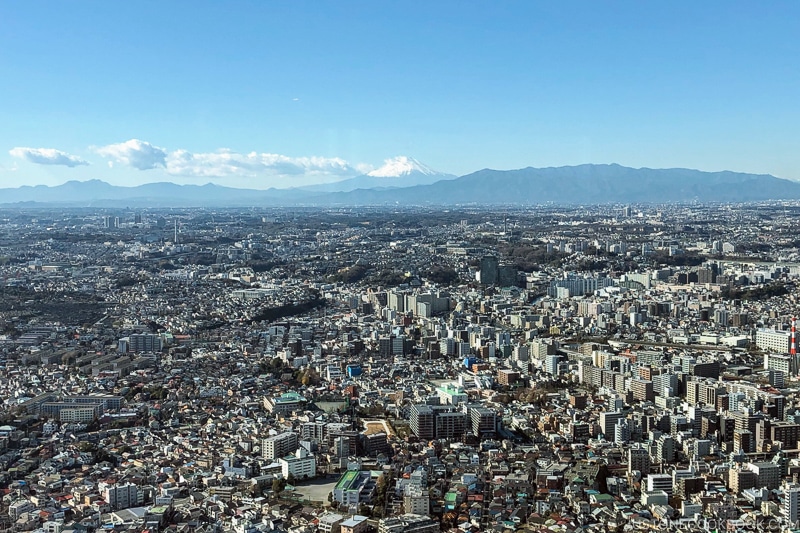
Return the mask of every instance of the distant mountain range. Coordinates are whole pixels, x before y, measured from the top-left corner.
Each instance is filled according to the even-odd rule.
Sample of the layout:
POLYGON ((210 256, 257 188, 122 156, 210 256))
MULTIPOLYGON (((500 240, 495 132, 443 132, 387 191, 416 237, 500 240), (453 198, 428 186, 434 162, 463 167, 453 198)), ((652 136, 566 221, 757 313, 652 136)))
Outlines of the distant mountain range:
POLYGON ((200 186, 194 185, 182 185, 166 182, 151 183, 133 187, 114 186, 100 180, 94 179, 86 181, 70 181, 58 186, 24 186, 17 188, 0 189, 0 203, 7 205, 24 203, 111 207, 116 206, 152 206, 157 207, 180 206, 226 206, 255 205, 264 202, 280 203, 284 201, 290 202, 305 196, 294 189, 249 190, 232 188, 209 184, 200 186))
POLYGON ((551 203, 568 204, 703 202, 741 202, 800 198, 800 183, 772 176, 729 172, 705 172, 687 169, 635 169, 613 164, 524 169, 504 171, 486 169, 460 177, 437 173, 410 158, 396 158, 372 173, 330 184, 302 188, 257 190, 239 189, 210 184, 201 186, 154 183, 133 187, 114 186, 100 180, 72 181, 55 187, 39 186, 0 189, 0 205, 27 203, 84 206, 169 206, 346 205, 352 206, 389 204, 398 205, 514 204, 518 205, 551 203))
POLYGON ((568 204, 646 203, 685 202, 743 202, 782 199, 800 199, 800 183, 772 176, 730 172, 705 172, 688 169, 635 169, 614 164, 606 165, 585 164, 587 165, 543 168, 529 168, 505 171, 486 169, 448 181, 389 191, 357 191, 347 194, 331 194, 328 201, 345 204, 376 204, 393 202, 423 204, 540 204, 545 203, 568 204))

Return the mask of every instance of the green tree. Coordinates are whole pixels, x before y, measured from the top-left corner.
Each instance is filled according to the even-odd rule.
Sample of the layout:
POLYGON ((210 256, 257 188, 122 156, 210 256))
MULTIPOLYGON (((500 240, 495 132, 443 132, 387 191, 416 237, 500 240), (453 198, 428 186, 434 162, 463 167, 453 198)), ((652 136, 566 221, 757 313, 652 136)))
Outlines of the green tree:
POLYGON ((435 265, 424 275, 431 281, 439 284, 448 285, 458 281, 458 274, 452 267, 435 265))
POLYGON ((94 444, 87 441, 81 441, 77 446, 78 450, 82 453, 90 453, 95 451, 96 450, 96 446, 94 444))
POLYGON ((275 478, 272 482, 272 491, 277 495, 284 491, 286 485, 286 481, 282 478, 275 478))

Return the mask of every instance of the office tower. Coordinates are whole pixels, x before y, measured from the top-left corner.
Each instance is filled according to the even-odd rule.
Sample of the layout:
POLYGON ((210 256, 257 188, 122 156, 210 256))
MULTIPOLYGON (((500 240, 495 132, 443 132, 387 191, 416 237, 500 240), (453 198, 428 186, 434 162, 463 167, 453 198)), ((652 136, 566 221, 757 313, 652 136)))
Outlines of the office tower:
POLYGON ((800 517, 800 485, 796 484, 790 484, 784 492, 783 515, 786 522, 791 526, 796 526, 800 517))

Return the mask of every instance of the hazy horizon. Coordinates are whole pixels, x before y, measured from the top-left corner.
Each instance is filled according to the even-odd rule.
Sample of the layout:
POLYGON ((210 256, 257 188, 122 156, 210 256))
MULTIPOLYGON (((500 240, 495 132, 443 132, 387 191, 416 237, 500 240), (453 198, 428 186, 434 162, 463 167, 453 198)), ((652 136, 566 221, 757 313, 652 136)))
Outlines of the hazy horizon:
MULTIPOLYGON (((210 179, 204 182, 182 183, 178 180, 170 179, 155 180, 132 184, 116 184, 101 177, 73 178, 56 184, 26 183, 17 185, 5 186, 0 188, 13 188, 42 186, 47 187, 56 187, 64 185, 70 182, 77 182, 81 183, 97 181, 118 187, 133 188, 145 185, 150 185, 164 183, 179 185, 205 186, 210 185, 246 190, 293 189, 301 189, 305 186, 331 184, 344 182, 353 178, 349 176, 337 179, 319 182, 312 182, 303 186, 294 185, 262 187, 246 186, 236 186, 219 179, 210 179)), ((520 170, 526 168, 542 169, 559 168, 573 168, 587 166, 619 166, 625 168, 632 168, 636 170, 688 170, 706 173, 730 172, 738 174, 766 175, 781 179, 785 179, 792 182, 800 181, 764 173, 747 173, 729 169, 712 170, 692 169, 684 167, 659 168, 653 167, 630 167, 616 163, 580 163, 573 165, 566 165, 555 167, 533 167, 529 165, 518 169, 491 169, 486 167, 469 172, 463 175, 448 175, 444 173, 436 173, 443 179, 454 179, 472 174, 481 170, 506 171, 520 170)), ((380 177, 376 179, 385 179, 390 186, 397 186, 397 180, 402 180, 402 176, 398 177, 380 177)))

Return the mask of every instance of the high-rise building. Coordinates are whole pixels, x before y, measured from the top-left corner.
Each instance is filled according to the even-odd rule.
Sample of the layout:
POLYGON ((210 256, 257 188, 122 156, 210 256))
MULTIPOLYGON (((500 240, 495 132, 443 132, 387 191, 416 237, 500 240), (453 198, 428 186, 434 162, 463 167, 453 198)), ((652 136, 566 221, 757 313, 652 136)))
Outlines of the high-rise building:
POLYGON ((281 466, 282 475, 285 479, 291 476, 296 479, 306 479, 316 477, 316 458, 303 448, 298 448, 293 454, 278 458, 278 461, 281 466))
POLYGON ((477 437, 486 438, 490 438, 495 436, 497 429, 497 423, 495 410, 483 407, 470 407, 469 411, 472 433, 477 437))
POLYGON ((499 279, 499 262, 497 257, 493 256, 485 256, 481 259, 480 266, 480 283, 483 285, 493 285, 498 283, 499 279))
POLYGON ((654 398, 654 389, 652 381, 641 379, 632 379, 630 387, 634 399, 640 401, 652 401, 654 398))
POLYGON ((653 390, 654 396, 662 396, 666 397, 671 396, 675 396, 678 386, 678 378, 677 374, 669 373, 665 373, 652 376, 653 390))
POLYGON ((614 434, 614 428, 618 421, 624 418, 624 414, 618 411, 605 411, 600 413, 600 420, 599 422, 604 435, 609 440, 614 434))
POLYGON ((737 468, 735 468, 729 471, 728 480, 728 487, 733 494, 739 494, 744 490, 756 487, 757 479, 757 475, 750 470, 737 468))
POLYGON ((526 346, 529 350, 530 357, 534 359, 544 360, 547 355, 554 355, 558 346, 553 342, 547 342, 543 339, 535 339, 526 346))
POLYGON ((691 477, 686 477, 678 479, 675 483, 675 488, 676 496, 683 500, 685 500, 689 498, 691 494, 695 494, 703 491, 705 487, 705 478, 697 476, 693 476, 691 477))
POLYGON ((733 434, 734 451, 738 452, 751 453, 755 452, 756 443, 753 432, 748 430, 736 429, 733 434))
POLYGON ((558 376, 559 372, 558 370, 559 364, 559 355, 547 355, 545 358, 545 371, 549 374, 553 376, 558 376))
POLYGON ((105 486, 103 490, 103 497, 112 509, 117 510, 126 509, 138 505, 138 487, 132 483, 126 483, 124 484, 116 484, 105 486))
POLYGON ((648 475, 650 468, 650 457, 647 449, 638 444, 628 449, 628 472, 639 471, 644 476, 648 475))
POLYGON ((617 444, 624 444, 630 441, 631 437, 631 429, 626 419, 622 419, 617 422, 614 428, 614 442, 617 444))
POLYGON ((353 456, 361 454, 361 441, 359 432, 346 426, 339 426, 338 428, 328 430, 327 443, 330 449, 338 448, 340 452, 339 456, 353 456))
POLYGON ((435 414, 433 410, 429 405, 421 404, 415 404, 411 406, 410 415, 410 428, 415 435, 420 439, 425 440, 431 440, 435 438, 435 414))
POLYGON ((279 434, 262 440, 262 456, 267 459, 276 459, 287 456, 297 450, 299 443, 298 435, 293 432, 284 432, 279 434))
POLYGON ((800 518, 800 485, 796 484, 790 484, 784 491, 783 514, 784 520, 792 527, 796 527, 800 518))
POLYGON ((786 373, 780 370, 770 370, 768 373, 769 384, 779 389, 785 388, 785 381, 786 373))
POLYGON ((128 350, 134 352, 160 352, 163 347, 162 339, 161 336, 154 334, 131 334, 128 338, 128 350))
POLYGON ((797 444, 800 439, 800 424, 780 421, 781 422, 772 422, 769 429, 770 433, 770 440, 773 442, 780 441, 783 445, 783 449, 792 449, 797 448, 797 444))
POLYGON ((784 375, 797 374, 796 362, 795 357, 790 355, 770 353, 765 353, 763 357, 764 359, 764 369, 776 371, 780 372, 784 375))
POLYGON ((452 410, 448 408, 439 408, 436 413, 435 420, 435 431, 437 439, 446 439, 459 438, 463 436, 467 428, 467 416, 465 412, 461 411, 452 410))
POLYGON ((675 461, 675 441, 671 435, 661 435, 656 442, 657 446, 657 459, 659 463, 670 463, 675 461))
POLYGON ((708 268, 697 268, 698 283, 705 284, 712 283, 714 279, 714 274, 712 269, 708 268))
POLYGON ((673 493, 673 480, 671 474, 647 474, 647 491, 650 492, 662 490, 671 496, 673 493))
POLYGON ((691 366, 690 373, 695 376, 713 378, 715 379, 719 377, 721 369, 719 361, 704 361, 700 362, 697 362, 691 366))
POLYGON ((398 312, 401 313, 405 312, 405 293, 400 292, 393 290, 388 292, 387 293, 387 304, 389 308, 398 312))
POLYGON ((501 286, 506 287, 516 286, 518 283, 518 271, 516 267, 512 265, 501 265, 498 269, 498 275, 497 284, 501 286))
POLYGON ((786 331, 781 331, 769 329, 760 329, 756 331, 755 342, 758 347, 762 350, 783 354, 789 353, 790 349, 790 332, 786 331))
POLYGON ((766 487, 769 490, 773 490, 778 488, 780 481, 780 466, 771 462, 759 462, 749 464, 748 469, 756 474, 757 478, 757 487, 762 488, 766 487))
POLYGON ((326 431, 325 430, 326 424, 323 422, 312 421, 301 424, 301 435, 304 440, 308 440, 312 439, 318 442, 322 442, 326 435, 326 431))
POLYGON ((386 453, 390 451, 390 447, 387 438, 387 434, 384 432, 375 432, 377 433, 361 434, 361 439, 362 445, 361 447, 363 455, 373 457, 377 456, 382 453, 386 453))

